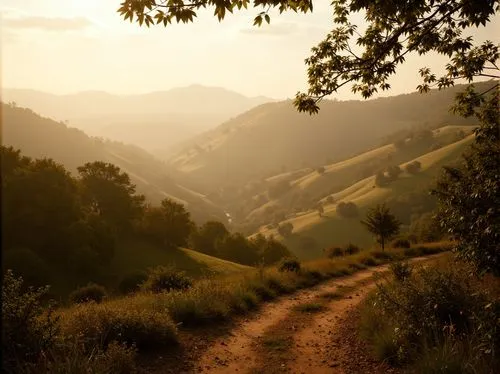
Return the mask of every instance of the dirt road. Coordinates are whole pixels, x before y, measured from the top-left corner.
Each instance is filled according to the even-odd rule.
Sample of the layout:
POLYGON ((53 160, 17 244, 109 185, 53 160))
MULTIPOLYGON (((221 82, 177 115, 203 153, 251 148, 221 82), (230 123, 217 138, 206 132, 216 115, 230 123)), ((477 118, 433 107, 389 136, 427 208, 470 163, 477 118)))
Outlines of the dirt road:
MULTIPOLYGON (((351 328, 346 323, 355 311, 358 304, 375 285, 373 277, 376 272, 382 272, 388 270, 388 264, 361 271, 350 276, 332 280, 315 287, 298 292, 293 295, 281 298, 264 306, 260 312, 249 320, 242 321, 232 332, 230 336, 220 338, 206 350, 195 366, 197 373, 270 373, 356 373, 356 365, 372 365, 369 373, 381 373, 390 372, 390 367, 373 367, 378 363, 371 362, 366 354, 362 357, 352 357, 356 348, 348 340, 352 337, 346 337, 346 329, 351 328)), ((414 264, 431 259, 428 257, 411 260, 414 264)))

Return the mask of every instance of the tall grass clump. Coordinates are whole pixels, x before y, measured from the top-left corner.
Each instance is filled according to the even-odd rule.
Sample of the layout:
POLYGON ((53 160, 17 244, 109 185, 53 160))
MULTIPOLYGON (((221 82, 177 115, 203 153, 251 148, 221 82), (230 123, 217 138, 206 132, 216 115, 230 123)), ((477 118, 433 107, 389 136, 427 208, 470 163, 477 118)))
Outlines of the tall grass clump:
POLYGON ((61 324, 62 332, 67 336, 77 337, 87 347, 100 347, 105 348, 113 341, 126 344, 130 346, 134 345, 141 350, 172 345, 177 342, 177 329, 170 316, 167 312, 155 309, 149 305, 145 307, 139 305, 131 298, 125 298, 100 304, 92 303, 81 304, 64 311, 61 316, 61 324))
POLYGON ((378 284, 377 290, 368 298, 363 308, 360 326, 362 334, 371 344, 378 358, 396 365, 408 366, 420 373, 491 373, 500 363, 499 355, 500 343, 500 301, 496 295, 489 291, 483 280, 473 277, 471 270, 466 265, 450 262, 436 266, 411 271, 407 265, 400 263, 391 267, 395 280, 386 279, 386 282, 378 284))
POLYGON ((48 287, 34 288, 25 288, 22 277, 16 277, 10 269, 3 274, 2 285, 2 371, 8 373, 21 372, 39 361, 44 354, 52 349, 55 344, 58 331, 57 321, 50 309, 46 313, 42 305, 42 300, 48 291, 48 287))

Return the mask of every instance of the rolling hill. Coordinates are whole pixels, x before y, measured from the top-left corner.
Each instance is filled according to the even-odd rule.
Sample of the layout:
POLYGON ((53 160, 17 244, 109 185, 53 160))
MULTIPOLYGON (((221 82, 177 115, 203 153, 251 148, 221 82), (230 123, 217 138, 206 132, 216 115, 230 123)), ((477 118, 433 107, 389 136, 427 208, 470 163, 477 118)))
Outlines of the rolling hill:
POLYGON ((247 97, 238 93, 217 87, 207 87, 199 85, 194 85, 163 91, 132 95, 115 95, 99 91, 89 91, 65 95, 57 95, 33 90, 17 89, 2 89, 2 102, 16 102, 18 106, 27 107, 44 116, 60 121, 68 121, 72 126, 83 130, 88 134, 137 145, 149 151, 157 151, 161 155, 167 155, 171 146, 188 139, 197 134, 207 130, 253 107, 273 100, 266 97, 247 97))
POLYGON ((77 167, 85 163, 99 160, 115 164, 129 174, 139 193, 145 194, 149 201, 156 204, 167 197, 184 204, 197 222, 203 222, 210 218, 226 222, 227 220, 224 212, 204 195, 176 181, 182 176, 142 149, 116 142, 102 140, 89 137, 82 131, 40 116, 29 109, 17 108, 2 103, 2 144, 20 149, 24 155, 36 158, 49 157, 62 164, 69 170, 74 173, 77 167))
POLYGON ((419 140, 406 139, 406 145, 399 148, 392 144, 385 145, 363 153, 343 161, 323 166, 323 170, 320 174, 316 169, 302 169, 295 172, 284 173, 267 179, 270 185, 285 181, 291 186, 277 197, 272 199, 268 196, 269 201, 250 212, 247 216, 247 220, 256 220, 269 219, 269 210, 283 210, 288 211, 296 205, 296 201, 302 197, 307 196, 306 205, 313 206, 318 201, 328 195, 334 197, 336 193, 365 178, 385 169, 391 165, 399 165, 440 147, 453 142, 471 133, 474 126, 453 126, 449 125, 430 132, 427 139, 419 140))
MULTIPOLYGON (((170 165, 212 188, 240 186, 281 173, 307 167, 315 167, 349 158, 364 151, 378 147, 388 135, 400 130, 423 127, 433 129, 449 124, 464 125, 473 122, 450 114, 449 109, 457 92, 463 89, 462 85, 440 91, 433 91, 425 95, 415 93, 364 101, 323 101, 320 113, 314 116, 298 113, 293 107, 291 101, 263 104, 193 139, 179 152, 169 160, 170 165)), ((490 82, 478 84, 490 87, 490 82)))
MULTIPOLYGON (((467 146, 471 144, 475 135, 470 135, 463 139, 400 164, 401 169, 410 162, 417 160, 421 163, 421 170, 417 174, 412 175, 405 172, 396 180, 384 187, 375 186, 375 176, 367 177, 332 195, 335 203, 327 204, 326 197, 321 201, 326 204, 324 208, 324 214, 320 217, 317 211, 302 212, 282 222, 291 222, 295 229, 290 237, 284 238, 284 242, 300 259, 310 259, 321 256, 323 248, 335 245, 344 245, 350 242, 365 247, 374 245, 373 239, 360 222, 369 208, 388 199, 404 195, 420 189, 428 189, 433 185, 443 166, 456 162, 467 146), (339 216, 336 211, 337 205, 342 202, 352 202, 357 205, 359 213, 358 217, 352 218, 344 218, 339 216)), ((261 227, 260 232, 265 235, 278 235, 276 228, 261 227)), ((384 152, 384 146, 371 152, 384 152)), ((444 132, 453 128, 443 128, 444 132)), ((352 159, 345 162, 354 162, 352 159)))

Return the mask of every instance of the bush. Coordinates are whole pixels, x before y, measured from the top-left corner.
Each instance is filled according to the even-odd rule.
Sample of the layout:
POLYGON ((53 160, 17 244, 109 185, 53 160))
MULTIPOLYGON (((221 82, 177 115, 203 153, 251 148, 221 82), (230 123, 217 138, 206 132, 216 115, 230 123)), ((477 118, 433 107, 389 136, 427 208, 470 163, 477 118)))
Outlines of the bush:
POLYGON ((150 270, 146 281, 142 285, 143 289, 154 293, 167 292, 174 290, 186 290, 192 286, 192 280, 183 272, 179 271, 172 267, 159 266, 150 270))
POLYGON ((357 246, 353 244, 350 243, 345 247, 344 252, 347 255, 351 255, 356 254, 360 252, 360 248, 357 246))
POLYGON ((278 268, 280 272, 293 272, 298 273, 301 269, 301 265, 299 261, 295 259, 291 258, 287 258, 289 259, 283 259, 280 264, 278 268))
POLYGON ((366 266, 373 266, 377 265, 377 263, 375 259, 372 256, 368 255, 363 255, 359 260, 360 263, 366 266))
POLYGON ((331 258, 340 257, 344 255, 344 251, 342 248, 338 247, 329 247, 331 248, 326 248, 324 251, 327 258, 331 258))
POLYGON ((42 299, 48 291, 48 287, 35 289, 31 288, 24 290, 23 279, 15 276, 11 270, 4 272, 2 287, 2 372, 22 372, 28 363, 35 363, 43 353, 54 347, 57 330, 57 320, 50 311, 42 318, 43 309, 41 305, 42 299))
POLYGON ((72 292, 69 297, 70 303, 77 304, 89 302, 94 302, 99 303, 107 296, 106 289, 102 286, 98 285, 94 283, 89 283, 85 286, 77 289, 72 292))
POLYGON ((396 281, 378 285, 378 291, 371 296, 362 313, 366 318, 362 318, 361 327, 377 352, 392 356, 380 357, 382 359, 390 359, 397 364, 416 365, 416 372, 431 373, 450 372, 454 366, 457 370, 451 372, 470 372, 464 368, 475 368, 474 372, 495 372, 494 368, 498 368, 499 358, 496 353, 500 347, 500 332, 498 328, 498 319, 500 315, 500 302, 487 292, 488 282, 472 277, 473 269, 457 263, 446 264, 411 272, 407 265, 400 263, 391 267, 396 281), (392 342, 397 346, 386 350, 385 342, 392 342))
POLYGON ((285 238, 290 237, 293 232, 293 224, 289 222, 286 222, 285 224, 279 225, 277 230, 279 234, 285 238))
POLYGON ((405 168, 406 172, 410 174, 416 174, 420 171, 421 167, 421 163, 420 162, 415 160, 415 161, 412 162, 406 165, 405 168))
POLYGON ((399 261, 390 264, 390 268, 391 272, 396 280, 401 282, 404 281, 410 277, 412 273, 412 268, 410 264, 406 262, 399 262, 399 261))
POLYGON ((146 281, 148 277, 146 273, 142 271, 138 271, 129 274, 124 277, 121 281, 118 287, 119 291, 123 294, 128 294, 136 292, 140 289, 142 284, 146 281))
POLYGON ((115 302, 97 304, 91 303, 77 305, 63 315, 62 324, 62 330, 66 336, 76 336, 81 337, 87 349, 105 348, 113 341, 130 345, 136 345, 138 349, 153 349, 177 342, 176 328, 170 316, 165 311, 158 311, 151 307, 139 307, 132 304, 130 299, 126 298, 115 302))
POLYGON ((409 240, 400 238, 401 239, 397 239, 392 242, 392 247, 395 248, 406 248, 406 249, 411 247, 411 244, 409 240))

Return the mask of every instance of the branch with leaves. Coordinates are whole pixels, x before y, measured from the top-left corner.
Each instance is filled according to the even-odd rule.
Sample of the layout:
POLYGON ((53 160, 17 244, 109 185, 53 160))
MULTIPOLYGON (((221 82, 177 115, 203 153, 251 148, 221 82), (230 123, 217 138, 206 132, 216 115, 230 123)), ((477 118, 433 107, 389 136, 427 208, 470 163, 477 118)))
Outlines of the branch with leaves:
MULTIPOLYGON (((449 60, 445 74, 438 77, 427 68, 419 69, 423 82, 416 88, 423 93, 435 87, 439 89, 453 86, 455 81, 461 79, 470 82, 479 77, 495 79, 500 78, 498 63, 500 47, 489 40, 477 46, 472 36, 462 36, 464 32, 473 27, 484 27, 500 9, 500 0, 429 0, 417 1, 379 0, 332 0, 332 6, 334 27, 324 40, 312 49, 312 54, 305 62, 308 68, 308 92, 297 92, 294 104, 299 111, 313 114, 319 112, 319 103, 323 98, 336 92, 343 86, 351 84, 351 90, 367 99, 377 92, 390 89, 389 78, 395 74, 398 66, 404 63, 408 54, 415 53, 422 55, 432 52, 447 56, 449 60), (354 13, 363 14, 367 25, 364 33, 360 33, 357 26, 349 20, 354 13)), ((127 20, 135 20, 141 25, 162 24, 166 26, 174 21, 187 23, 192 22, 200 8, 211 8, 220 22, 228 13, 250 6, 263 9, 254 19, 254 25, 261 26, 263 21, 270 23, 269 10, 278 9, 280 14, 287 11, 307 13, 313 10, 312 0, 253 0, 206 0, 190 1, 176 0, 125 0, 118 11, 127 20)))

